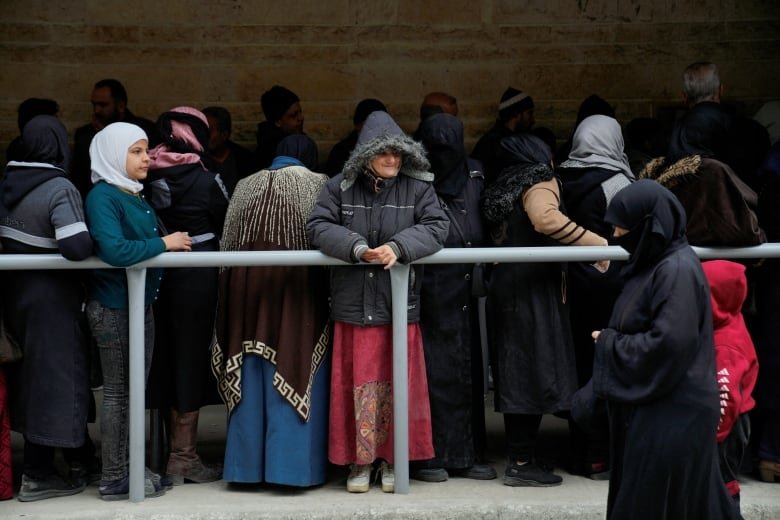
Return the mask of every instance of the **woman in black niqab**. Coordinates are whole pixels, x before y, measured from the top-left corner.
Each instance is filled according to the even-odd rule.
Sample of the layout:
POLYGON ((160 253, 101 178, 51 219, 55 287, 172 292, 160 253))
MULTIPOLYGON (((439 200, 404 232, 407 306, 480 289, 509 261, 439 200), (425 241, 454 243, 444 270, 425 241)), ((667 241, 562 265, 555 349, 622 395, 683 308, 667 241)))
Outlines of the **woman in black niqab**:
POLYGON ((719 398, 716 375, 709 289, 698 258, 685 238, 685 213, 673 194, 653 181, 641 180, 620 191, 608 206, 605 220, 615 226, 620 245, 630 252, 623 289, 616 302, 607 328, 592 333, 596 342, 592 382, 595 395, 607 402, 610 421, 611 474, 607 510, 607 519, 656 519, 660 518, 715 519, 739 518, 720 476, 715 434, 720 416, 719 398))
POLYGON ((668 248, 678 244, 688 244, 685 239, 686 217, 685 212, 675 195, 656 182, 644 179, 637 181, 630 191, 621 194, 612 200, 605 215, 605 222, 627 231, 620 236, 613 236, 612 242, 630 253, 629 260, 624 270, 624 276, 637 272, 657 262, 668 248))

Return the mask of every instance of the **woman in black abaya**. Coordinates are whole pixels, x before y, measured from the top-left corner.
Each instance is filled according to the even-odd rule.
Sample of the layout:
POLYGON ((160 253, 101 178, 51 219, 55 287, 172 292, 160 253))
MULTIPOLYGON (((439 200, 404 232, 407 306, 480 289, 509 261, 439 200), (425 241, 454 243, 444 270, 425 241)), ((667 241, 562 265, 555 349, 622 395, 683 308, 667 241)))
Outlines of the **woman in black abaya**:
POLYGON ((683 208, 672 193, 653 181, 641 180, 621 190, 610 203, 604 220, 614 226, 615 241, 631 254, 624 269, 625 285, 615 305, 608 327, 592 334, 596 341, 593 380, 594 394, 606 400, 610 416, 612 469, 607 509, 607 519, 656 519, 660 518, 713 519, 738 518, 720 477, 717 461, 715 434, 719 418, 719 397, 717 388, 709 292, 699 261, 685 238, 686 217, 683 208))

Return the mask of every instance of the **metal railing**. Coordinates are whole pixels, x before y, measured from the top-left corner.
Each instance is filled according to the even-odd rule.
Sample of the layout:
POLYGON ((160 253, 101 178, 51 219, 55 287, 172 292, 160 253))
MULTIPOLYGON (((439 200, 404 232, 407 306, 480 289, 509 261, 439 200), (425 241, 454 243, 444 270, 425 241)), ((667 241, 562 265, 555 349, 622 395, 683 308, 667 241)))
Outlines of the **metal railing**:
MULTIPOLYGON (((264 252, 218 252, 166 253, 126 268, 129 297, 129 384, 130 392, 129 423, 129 452, 130 502, 141 502, 144 498, 145 439, 144 428, 145 393, 144 382, 144 305, 146 268, 153 267, 287 266, 350 265, 316 251, 268 251, 264 252)), ((392 291, 394 439, 395 469, 395 493, 409 494, 408 452, 408 400, 407 343, 407 294, 409 266, 398 264, 390 270, 392 291)), ((414 262, 420 264, 438 264, 491 262, 548 262, 571 261, 624 260, 629 256, 622 248, 611 246, 583 246, 579 247, 515 247, 446 249, 414 262)), ((95 258, 77 262, 67 260, 57 254, 0 254, 0 270, 29 270, 114 268, 95 258)), ((693 248, 701 259, 737 259, 780 258, 780 244, 765 244, 747 248, 693 248)), ((355 269, 369 264, 355 264, 355 269)))

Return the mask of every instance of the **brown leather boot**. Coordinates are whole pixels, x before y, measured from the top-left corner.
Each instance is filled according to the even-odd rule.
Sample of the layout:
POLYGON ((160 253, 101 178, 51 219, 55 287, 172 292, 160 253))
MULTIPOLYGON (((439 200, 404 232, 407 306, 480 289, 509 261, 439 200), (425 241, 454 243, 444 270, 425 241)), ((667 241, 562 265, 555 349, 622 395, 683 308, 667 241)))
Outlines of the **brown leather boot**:
POLYGON ((203 483, 215 481, 221 479, 221 469, 205 466, 196 452, 197 431, 199 411, 180 413, 172 408, 170 424, 170 452, 167 464, 167 473, 175 485, 180 485, 186 482, 203 483))
POLYGON ((760 460, 758 468, 761 480, 765 482, 775 482, 780 476, 780 463, 772 461, 766 460, 760 460))

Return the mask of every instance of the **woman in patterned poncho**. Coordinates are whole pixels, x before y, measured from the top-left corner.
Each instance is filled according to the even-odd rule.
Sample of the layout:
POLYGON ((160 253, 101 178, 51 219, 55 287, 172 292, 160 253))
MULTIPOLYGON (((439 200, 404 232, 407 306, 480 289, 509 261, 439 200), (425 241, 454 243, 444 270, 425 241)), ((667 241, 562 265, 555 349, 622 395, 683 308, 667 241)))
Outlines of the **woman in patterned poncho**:
MULTIPOLYGON (((219 381, 219 390, 230 412, 223 478, 229 482, 249 483, 264 482, 304 487, 322 484, 326 479, 330 334, 328 326, 326 277, 315 267, 241 267, 227 268, 221 273, 217 323, 217 342, 214 352, 213 367, 219 381)), ((227 251, 300 250, 309 248, 304 225, 327 176, 311 172, 306 166, 315 144, 307 136, 296 135, 283 139, 277 151, 278 155, 271 166, 239 182, 228 209, 221 249, 227 251)))

